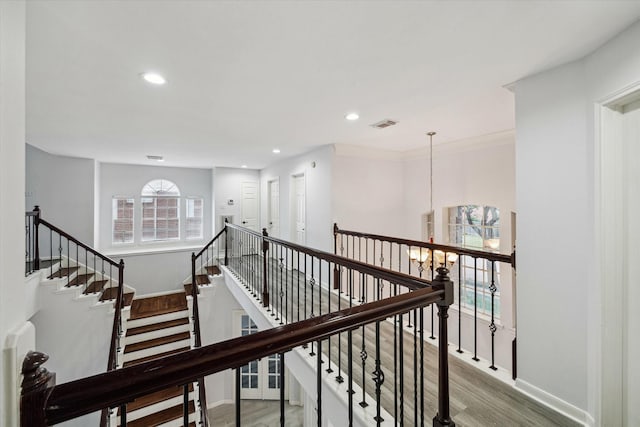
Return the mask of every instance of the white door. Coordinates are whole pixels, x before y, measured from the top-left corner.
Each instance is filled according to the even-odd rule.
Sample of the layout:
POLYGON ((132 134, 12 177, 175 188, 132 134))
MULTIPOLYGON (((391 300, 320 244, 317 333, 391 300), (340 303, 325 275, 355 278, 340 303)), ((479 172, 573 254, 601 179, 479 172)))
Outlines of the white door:
MULTIPOLYGON (((280 396, 280 354, 272 355, 260 360, 255 360, 240 368, 241 399, 249 399, 278 400, 280 396)), ((245 312, 237 311, 234 320, 236 331, 241 336, 246 336, 258 332, 258 328, 245 312)), ((285 387, 285 399, 287 390, 285 387)))
POLYGON ((304 174, 293 176, 293 209, 294 239, 296 243, 303 245, 306 243, 306 203, 305 199, 306 197, 305 188, 305 178, 304 174))
POLYGON ((241 189, 241 224, 242 226, 253 230, 258 231, 258 186, 256 182, 243 182, 241 189))
POLYGON ((626 309, 626 323, 623 327, 623 401, 626 408, 623 421, 624 426, 640 426, 640 371, 640 309, 640 289, 637 285, 640 278, 640 265, 637 261, 640 257, 640 222, 637 217, 640 207, 640 170, 637 163, 640 158, 640 99, 623 107, 623 136, 627 151, 626 155, 627 183, 626 195, 627 203, 626 215, 627 235, 626 243, 627 269, 626 285, 624 290, 626 309))
POLYGON ((268 232, 270 236, 275 237, 279 237, 280 233, 279 203, 279 180, 276 179, 268 182, 268 201, 269 205, 268 210, 268 232))

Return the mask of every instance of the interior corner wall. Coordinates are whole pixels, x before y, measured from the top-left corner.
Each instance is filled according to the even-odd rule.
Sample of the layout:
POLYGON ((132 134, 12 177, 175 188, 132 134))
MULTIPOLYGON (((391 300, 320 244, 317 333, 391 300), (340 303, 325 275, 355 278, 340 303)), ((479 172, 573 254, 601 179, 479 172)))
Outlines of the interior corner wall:
MULTIPOLYGON (((402 159, 389 159, 382 156, 368 155, 369 151, 363 148, 361 156, 335 154, 334 158, 333 179, 334 184, 333 199, 333 219, 341 229, 372 233, 393 236, 404 236, 404 221, 399 219, 403 216, 404 208, 405 183, 403 179, 403 171, 404 165, 402 159)), ((423 195, 424 191, 420 191, 417 195, 423 195)))
POLYGON ((266 227, 268 222, 267 201, 268 193, 267 188, 269 180, 279 179, 280 225, 280 239, 292 241, 291 221, 292 176, 303 173, 305 177, 306 195, 306 245, 324 251, 333 252, 332 211, 332 190, 335 190, 332 179, 332 173, 334 157, 333 146, 324 146, 299 156, 282 160, 260 171, 261 227, 266 227))
POLYGON ((214 222, 215 226, 214 235, 221 230, 220 216, 233 216, 235 224, 240 224, 241 220, 242 190, 242 183, 247 182, 259 183, 259 171, 250 169, 217 167, 213 171, 213 187, 215 210, 215 215, 214 222), (232 204, 229 203, 233 200, 232 204))
POLYGON ((39 205, 42 212, 42 218, 59 227, 84 243, 92 245, 94 241, 94 230, 95 164, 94 160, 54 155, 27 144, 26 153, 26 188, 25 209, 32 210, 35 205, 39 205))
POLYGON ((640 38, 640 23, 636 23, 583 59, 516 82, 516 187, 518 218, 518 371, 520 379, 584 411, 598 423, 600 395, 608 391, 599 389, 600 362, 601 296, 606 284, 596 279, 596 251, 595 222, 597 169, 596 160, 596 107, 606 98, 640 82, 640 52, 637 42, 640 38))
POLYGON ((6 372, 5 346, 8 333, 25 324, 24 258, 25 251, 23 198, 25 193, 24 177, 25 173, 25 0, 8 2, 0 1, 0 425, 11 425, 10 415, 18 408, 9 408, 8 395, 14 391, 10 380, 12 376, 6 372))

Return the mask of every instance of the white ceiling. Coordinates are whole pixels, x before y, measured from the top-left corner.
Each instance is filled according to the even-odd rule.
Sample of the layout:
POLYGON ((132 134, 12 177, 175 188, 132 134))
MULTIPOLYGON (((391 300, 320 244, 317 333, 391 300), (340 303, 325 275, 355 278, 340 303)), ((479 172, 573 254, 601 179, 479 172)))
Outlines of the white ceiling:
POLYGON ((436 144, 514 128, 514 95, 502 87, 526 76, 584 56, 640 17, 640 1, 275 1, 28 1, 27 12, 27 142, 51 152, 112 162, 152 164, 144 155, 164 155, 168 166, 212 167, 220 166, 261 168, 278 158, 270 151, 276 146, 282 150, 280 157, 294 155, 323 144, 342 143, 394 150, 409 150, 427 145, 426 131, 437 131, 436 144), (162 73, 169 82, 163 87, 152 87, 138 76, 149 69, 162 73), (368 125, 388 117, 399 122, 397 126, 380 131, 368 125), (360 120, 348 123, 343 116, 350 111, 360 112, 360 120))

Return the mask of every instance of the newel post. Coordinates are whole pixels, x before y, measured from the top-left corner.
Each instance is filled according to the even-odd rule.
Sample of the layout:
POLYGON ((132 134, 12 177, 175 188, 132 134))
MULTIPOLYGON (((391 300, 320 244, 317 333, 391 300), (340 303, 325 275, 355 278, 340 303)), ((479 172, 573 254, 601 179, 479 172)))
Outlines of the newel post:
POLYGON ((263 285, 262 300, 264 308, 269 306, 269 293, 268 289, 267 268, 268 256, 269 242, 263 237, 268 237, 268 234, 266 228, 263 228, 262 234, 263 234, 262 244, 263 258, 263 285))
MULTIPOLYGON (((336 289, 340 289, 340 270, 337 264, 334 263, 333 280, 333 288, 336 289)), ((333 227, 334 241, 334 255, 338 255, 337 241, 339 228, 338 229, 337 223, 334 223, 333 227)))
POLYGON ((34 220, 34 245, 35 249, 34 258, 34 270, 39 270, 40 268, 39 240, 39 230, 40 216, 41 212, 39 207, 37 204, 33 209, 35 213, 34 220))
POLYGON ((433 287, 437 289, 443 289, 445 293, 443 300, 437 302, 439 322, 438 351, 438 412, 433 420, 433 427, 450 426, 456 426, 450 415, 449 383, 448 360, 448 334, 447 323, 449 306, 454 303, 454 296, 453 283, 448 276, 449 270, 443 266, 436 269, 437 275, 432 281, 433 287))
POLYGON ((40 352, 29 351, 23 361, 22 370, 23 378, 21 394, 20 413, 20 427, 38 427, 47 425, 46 418, 46 408, 48 399, 55 385, 55 373, 48 372, 42 365, 48 360, 49 356, 40 352))
POLYGON ((225 223, 225 246, 224 265, 227 266, 228 266, 228 240, 229 230, 227 226, 228 220, 226 217, 224 221, 225 223))

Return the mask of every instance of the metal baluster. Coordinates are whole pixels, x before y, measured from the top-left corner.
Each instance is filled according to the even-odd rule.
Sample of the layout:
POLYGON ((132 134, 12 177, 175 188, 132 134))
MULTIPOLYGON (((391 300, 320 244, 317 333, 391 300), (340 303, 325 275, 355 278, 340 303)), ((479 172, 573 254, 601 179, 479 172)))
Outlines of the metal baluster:
POLYGON ((458 263, 458 348, 456 351, 461 354, 464 353, 461 347, 461 339, 462 309, 463 304, 462 299, 463 276, 462 273, 463 272, 462 265, 463 264, 462 260, 462 256, 461 256, 458 263))
POLYGON ((279 353, 279 375, 280 397, 280 423, 281 427, 285 427, 285 368, 284 353, 279 353))
POLYGON ((420 314, 419 318, 420 326, 420 335, 419 339, 420 343, 420 426, 423 427, 424 425, 424 307, 420 307, 420 314))
MULTIPOLYGON (((366 333, 365 329, 365 325, 363 325, 361 330, 362 336, 360 357, 362 362, 362 401, 358 404, 364 408, 368 406, 368 404, 366 401, 366 378, 365 380, 366 372, 366 362, 368 355, 366 349, 366 342, 365 337, 366 333)), ((361 282, 364 283, 366 277, 364 273, 361 273, 360 278, 361 282)), ((363 299, 361 302, 363 305, 366 301, 363 299)), ((365 297, 363 292, 363 298, 365 297)))
POLYGON ((352 330, 348 330, 348 357, 348 407, 348 425, 351 427, 353 424, 353 394, 355 393, 353 389, 353 362, 352 358, 353 354, 352 344, 352 330))
MULTIPOLYGON (((342 361, 341 340, 342 335, 341 332, 338 336, 338 374, 336 377, 336 381, 341 384, 344 380, 341 374, 342 372, 342 361)), ((342 310, 341 309, 341 301, 342 299, 340 295, 342 286, 342 277, 343 267, 339 265, 340 285, 338 300, 338 311, 342 310)))
POLYGON ((120 406, 120 426, 126 426, 127 424, 127 412, 126 405, 124 404, 120 406))
POLYGON ((236 386, 235 389, 235 427, 241 427, 241 377, 240 372, 241 366, 235 369, 236 386))
POLYGON ((474 257, 474 313, 474 357, 471 359, 477 362, 479 359, 477 356, 477 323, 478 319, 477 314, 478 303, 477 296, 477 259, 478 258, 474 257))
MULTIPOLYGON (((398 426, 398 360, 398 325, 401 321, 397 314, 394 318, 394 378, 394 425, 398 426)), ((398 295, 397 294, 397 284, 393 284, 394 292, 394 296, 398 295)))
MULTIPOLYGON (((314 318, 315 317, 314 308, 314 288, 315 284, 314 273, 314 266, 313 257, 311 257, 311 278, 309 281, 311 297, 311 311, 310 318, 314 318)), ((315 355, 314 348, 314 342, 311 342, 311 350, 310 355, 313 356, 315 355)), ((306 255, 305 257, 305 267, 306 265, 306 255)))
POLYGON ((321 369, 322 359, 321 342, 320 339, 317 343, 317 362, 316 366, 317 378, 317 426, 322 427, 322 386, 321 369))
MULTIPOLYGON (((418 352, 417 343, 417 324, 413 332, 413 386, 414 390, 413 393, 414 401, 413 399, 414 415, 414 425, 418 425, 418 368, 418 363, 417 356, 418 352)), ((416 315, 417 311, 415 309, 413 310, 414 316, 414 322, 415 324, 416 315)))
POLYGON ((375 344, 376 348, 375 350, 376 354, 375 365, 375 369, 373 373, 374 377, 373 378, 376 388, 376 415, 374 418, 378 426, 385 420, 381 417, 381 388, 384 381, 384 373, 381 368, 380 351, 380 321, 377 321, 375 325, 375 344))
POLYGON ((495 365, 495 333, 497 329, 495 322, 494 302, 497 289, 495 282, 494 271, 495 273, 495 261, 491 261, 491 283, 490 287, 491 295, 491 322, 489 327, 491 332, 491 364, 490 369, 497 370, 497 368, 495 365))
POLYGON ((183 387, 183 423, 184 427, 188 427, 189 423, 189 388, 187 383, 183 387))

